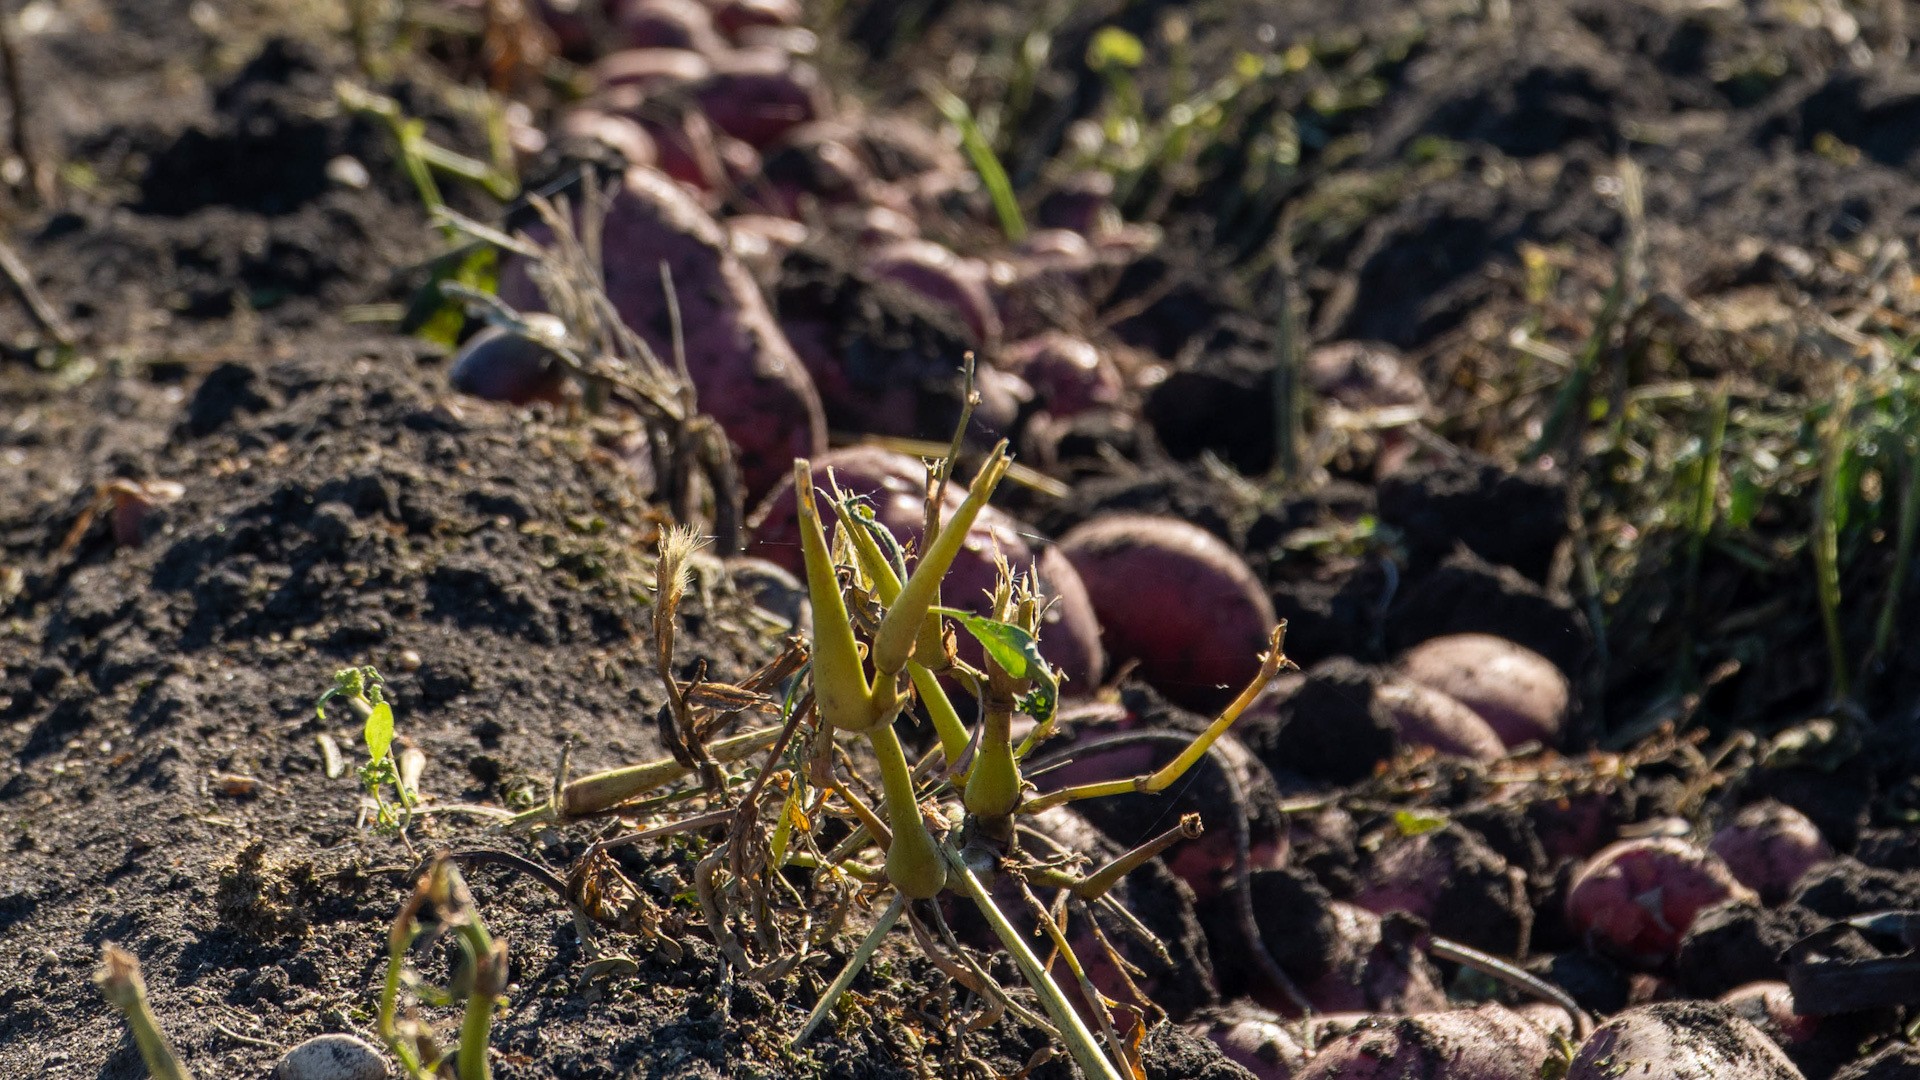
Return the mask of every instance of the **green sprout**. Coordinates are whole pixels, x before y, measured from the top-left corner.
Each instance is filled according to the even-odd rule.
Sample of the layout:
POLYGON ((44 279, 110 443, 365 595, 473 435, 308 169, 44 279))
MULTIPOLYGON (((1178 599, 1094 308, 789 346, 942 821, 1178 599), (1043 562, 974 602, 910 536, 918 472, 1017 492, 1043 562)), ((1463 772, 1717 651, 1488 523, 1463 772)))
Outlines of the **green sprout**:
POLYGON ((489 933, 460 873, 451 860, 441 856, 431 862, 392 925, 388 940, 388 963, 378 1007, 378 1033, 401 1064, 409 1080, 490 1080, 489 1046, 493 1014, 503 1001, 510 974, 506 944, 489 933), (408 958, 417 943, 450 935, 460 954, 450 983, 445 988, 428 985, 408 966, 408 958), (461 1005, 463 1012, 457 1043, 451 1053, 442 1051, 427 1025, 411 1013, 400 1014, 404 992, 427 1004, 461 1005))
POLYGON ((101 965, 95 972, 94 979, 102 994, 126 1019, 147 1070, 155 1080, 192 1080, 192 1075, 175 1053, 149 1005, 139 963, 132 953, 109 943, 102 946, 101 965))
POLYGON ((398 765, 393 750, 395 723, 393 711, 384 696, 384 679, 375 667, 366 666, 337 670, 334 683, 315 703, 316 715, 324 721, 327 702, 339 698, 363 725, 363 736, 368 752, 368 761, 357 771, 362 785, 375 806, 377 830, 391 834, 403 833, 419 800, 417 792, 410 786, 398 765), (385 796, 390 787, 396 800, 391 802, 385 796))

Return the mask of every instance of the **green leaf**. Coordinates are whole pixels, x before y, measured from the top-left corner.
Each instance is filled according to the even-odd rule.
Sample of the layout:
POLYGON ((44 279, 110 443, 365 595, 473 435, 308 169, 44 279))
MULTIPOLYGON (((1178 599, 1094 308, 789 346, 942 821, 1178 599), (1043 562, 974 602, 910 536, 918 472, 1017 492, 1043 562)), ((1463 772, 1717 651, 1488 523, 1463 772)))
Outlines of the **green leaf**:
POLYGON ((1138 68, 1145 60, 1145 46, 1138 37, 1118 27, 1108 26, 1100 29, 1091 41, 1088 52, 1088 65, 1098 71, 1115 65, 1130 68, 1138 68))
POLYGON ((978 616, 962 610, 948 607, 934 607, 934 613, 955 619, 981 644, 991 658, 1012 678, 1021 679, 1029 677, 1029 668, 1047 668, 1044 659, 1040 657, 1036 640, 1024 630, 1011 624, 978 616))
POLYGON ((1001 621, 989 619, 950 607, 934 607, 932 612, 954 619, 981 644, 990 658, 1013 678, 1032 680, 1033 688, 1018 701, 1019 709, 1043 724, 1053 716, 1058 696, 1058 677, 1039 651, 1037 639, 1022 628, 1001 621))
POLYGON ((395 720, 391 706, 383 701, 374 706, 365 724, 364 735, 371 761, 377 762, 385 759, 389 753, 394 739, 395 720))
POLYGON ((1412 837, 1440 829, 1448 825, 1448 820, 1445 816, 1426 814, 1405 810, 1397 810, 1392 817, 1397 828, 1403 836, 1412 837))
POLYGON ((456 346, 467 319, 464 307, 458 299, 447 295, 441 287, 446 283, 456 283, 484 293, 493 294, 497 288, 497 252, 491 247, 479 244, 469 249, 457 250, 440 257, 430 264, 430 278, 412 297, 400 323, 400 330, 451 349, 456 346))

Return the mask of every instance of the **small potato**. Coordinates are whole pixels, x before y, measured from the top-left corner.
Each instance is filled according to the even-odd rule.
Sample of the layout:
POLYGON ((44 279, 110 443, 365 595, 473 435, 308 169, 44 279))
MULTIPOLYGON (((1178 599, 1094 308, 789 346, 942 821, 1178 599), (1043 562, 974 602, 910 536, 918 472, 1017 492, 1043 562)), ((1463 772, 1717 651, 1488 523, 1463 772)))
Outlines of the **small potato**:
POLYGON ((997 349, 1003 328, 988 288, 988 268, 981 260, 965 258, 933 241, 914 239, 897 241, 875 250, 868 259, 868 271, 876 278, 894 281, 955 312, 972 332, 975 345, 990 350, 997 349))
POLYGON ((1708 850, 1721 858, 1740 882, 1759 893, 1764 903, 1777 904, 1789 894, 1796 882, 1815 865, 1833 858, 1834 853, 1816 825, 1801 812, 1770 799, 1744 808, 1712 837, 1708 850))
POLYGON ((1105 636, 1106 649, 1116 660, 1137 659, 1141 677, 1172 701, 1199 711, 1211 711, 1231 700, 1255 676, 1276 618, 1269 598, 1256 577, 1236 553, 1212 533, 1177 518, 1120 514, 1101 517, 1076 527, 1060 539, 1060 550, 1080 573, 1105 636))
MULTIPOLYGON (((603 227, 603 279, 608 297, 623 321, 669 364, 674 354, 674 320, 661 265, 669 267, 688 366, 701 411, 714 418, 734 444, 747 499, 758 498, 789 474, 794 458, 817 454, 825 449, 825 421, 814 386, 770 312, 749 271, 730 253, 726 234, 683 189, 655 169, 634 168, 611 201, 603 227)), ((543 302, 522 263, 510 260, 501 273, 501 298, 525 311, 543 302)))
POLYGON ((712 62, 702 53, 680 48, 634 48, 613 52, 594 63, 589 70, 589 75, 597 87, 603 90, 626 86, 635 87, 646 93, 656 93, 677 87, 690 86, 709 76, 713 70, 712 62))
POLYGON ((723 33, 738 41, 743 32, 757 27, 788 28, 801 24, 803 14, 799 0, 708 0, 708 6, 713 9, 715 23, 723 33))
MULTIPOLYGON (((566 375, 555 355, 539 342, 491 325, 475 334, 458 350, 448 374, 454 390, 484 399, 522 405, 538 401, 557 403, 562 400, 566 375)), ((558 331, 558 319, 536 312, 528 317, 528 322, 547 324, 558 331)))
POLYGON ((729 46, 716 27, 712 12, 698 0, 628 0, 616 16, 615 23, 620 40, 630 48, 686 50, 716 57, 728 51, 729 46))
POLYGON ((1044 197, 1040 204, 1038 214, 1039 223, 1046 228, 1070 230, 1083 235, 1092 236, 1109 230, 1119 219, 1112 201, 1115 185, 1112 175, 1103 171, 1088 170, 1068 177, 1044 197))
POLYGON ((1563 1080, 1734 1080, 1805 1080, 1785 1053, 1755 1027, 1721 1004, 1686 1001, 1647 1005, 1620 1013, 1595 1030, 1581 1046, 1563 1080))
POLYGON ((616 151, 628 166, 655 164, 658 159, 658 150, 651 137, 642 126, 627 117, 588 106, 570 109, 562 115, 558 125, 561 135, 566 138, 601 144, 616 151))
POLYGON ((1375 691, 1375 697, 1389 710, 1403 746, 1429 748, 1439 753, 1483 762, 1497 760, 1507 752, 1504 743, 1479 714, 1453 697, 1426 685, 1399 679, 1387 679, 1375 691))
POLYGON ((730 250, 763 281, 777 276, 780 263, 789 252, 805 243, 810 235, 808 227, 791 219, 771 215, 743 214, 728 218, 725 223, 728 233, 730 250))
POLYGON ((1256 1080, 1293 1080, 1306 1065, 1306 1053, 1284 1017, 1250 1002, 1241 1001, 1230 1004, 1188 1025, 1189 1031, 1213 1042, 1227 1058, 1252 1073, 1256 1080))
POLYGON ((824 93, 816 69, 781 52, 767 49, 740 49, 716 58, 713 72, 691 89, 700 107, 717 129, 759 150, 771 145, 794 129, 819 118, 825 111, 824 93))
POLYGON ((1600 851, 1579 872, 1566 894, 1567 921, 1595 947, 1639 967, 1654 968, 1672 957, 1698 913, 1728 900, 1754 900, 1754 894, 1738 882, 1719 858, 1678 837, 1654 837, 1617 842, 1600 851))
POLYGON ((1505 639, 1485 634, 1456 634, 1434 638, 1413 647, 1400 657, 1399 667, 1403 677, 1446 693, 1478 713, 1510 749, 1532 741, 1552 747, 1559 744, 1570 704, 1571 686, 1560 670, 1542 656, 1505 639))
POLYGON ((1082 339, 1056 331, 1009 345, 1002 355, 1002 365, 1025 380, 1033 389, 1047 412, 1058 417, 1067 417, 1098 408, 1110 408, 1119 402, 1123 392, 1123 384, 1119 371, 1097 347, 1082 339))
POLYGON ((1718 1000, 1767 1034, 1786 1050, 1815 1038, 1821 1026, 1819 1017, 1802 1015, 1795 1011, 1795 1003, 1791 988, 1784 982, 1764 981, 1744 985, 1722 995, 1718 1000))
POLYGON ((1546 1033, 1504 1006, 1489 1004, 1470 1010, 1454 1010, 1397 1018, 1383 1017, 1367 1021, 1348 1034, 1324 1046, 1299 1074, 1300 1080, 1536 1080, 1554 1051, 1546 1033))

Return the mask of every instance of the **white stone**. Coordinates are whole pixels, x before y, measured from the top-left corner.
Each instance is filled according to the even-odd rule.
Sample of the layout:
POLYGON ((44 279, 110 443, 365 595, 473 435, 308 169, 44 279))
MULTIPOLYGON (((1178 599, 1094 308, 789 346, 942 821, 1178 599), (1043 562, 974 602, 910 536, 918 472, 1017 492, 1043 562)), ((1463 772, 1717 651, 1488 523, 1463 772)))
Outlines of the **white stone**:
POLYGON ((386 1060, 380 1052, 363 1040, 347 1034, 325 1034, 310 1039, 292 1048, 276 1065, 269 1080, 387 1080, 390 1074, 386 1060))

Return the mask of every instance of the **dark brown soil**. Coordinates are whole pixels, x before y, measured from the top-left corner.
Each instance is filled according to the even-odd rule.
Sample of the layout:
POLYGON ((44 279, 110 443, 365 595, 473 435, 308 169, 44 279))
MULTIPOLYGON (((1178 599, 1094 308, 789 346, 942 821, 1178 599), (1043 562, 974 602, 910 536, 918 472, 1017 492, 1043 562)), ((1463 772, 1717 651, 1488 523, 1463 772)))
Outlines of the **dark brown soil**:
MULTIPOLYGON (((487 845, 560 869, 583 848, 584 832, 505 837, 454 813, 416 821, 408 848, 364 829, 354 775, 327 776, 320 735, 355 743, 340 715, 317 719, 311 704, 338 667, 375 663, 388 675, 404 744, 425 753, 424 789, 446 802, 520 806, 540 796, 564 747, 576 772, 660 756, 657 681, 635 646, 653 587, 642 558, 667 518, 579 416, 492 406, 451 392, 440 350, 376 323, 416 296, 425 261, 443 250, 382 124, 341 111, 335 80, 357 74, 333 5, 91 0, 41 5, 21 43, 39 154, 60 167, 59 206, 0 205, 1 234, 78 341, 61 354, 10 288, 0 291, 0 822, 0 1076, 141 1076, 137 1051, 88 978, 104 941, 138 953, 158 1014, 201 1075, 261 1075, 286 1045, 327 1030, 369 1036, 385 933, 422 851, 487 845), (112 480, 179 482, 185 492, 117 540, 97 493, 112 480)), ((1303 980, 1324 973, 1333 949, 1326 905, 1363 887, 1388 802, 1441 809, 1477 872, 1455 883, 1435 931, 1516 952, 1602 1013, 1629 1001, 1628 976, 1586 954, 1560 914, 1571 849, 1591 850, 1625 824, 1695 805, 1689 779, 1650 765, 1629 783, 1501 803, 1481 772, 1428 762, 1382 767, 1397 745, 1370 689, 1398 650, 1443 633, 1496 632, 1546 654, 1583 688, 1576 749, 1616 734, 1672 683, 1681 599, 1666 584, 1637 591, 1599 621, 1578 591, 1566 462, 1513 428, 1514 402, 1484 400, 1495 343, 1528 314, 1525 261, 1546 252, 1571 284, 1603 288, 1627 232, 1614 178, 1630 156, 1646 175, 1644 292, 1661 312, 1760 286, 1813 298, 1843 291, 1821 257, 1920 226, 1920 98, 1906 59, 1920 26, 1899 4, 1849 5, 1851 25, 1648 0, 1086 3, 1044 14, 995 0, 853 0, 820 63, 871 101, 920 109, 912 75, 989 84, 995 65, 955 63, 1039 19, 1052 37, 1006 163, 1031 208, 1064 182, 1050 166, 1106 92, 1084 58, 1095 29, 1119 24, 1153 42, 1169 11, 1187 16, 1196 85, 1229 73, 1242 51, 1306 48, 1323 74, 1266 88, 1176 188, 1150 176, 1121 207, 1165 228, 1165 244, 1116 273, 1103 327, 1166 372, 1132 416, 1089 416, 1044 434, 992 416, 1071 491, 1009 493, 1038 543, 1101 511, 1157 511, 1197 523, 1241 550, 1272 592, 1309 676, 1261 705, 1240 734, 1266 765, 1250 824, 1292 843, 1292 866, 1250 881, 1268 951, 1303 980), (1448 445, 1381 483, 1355 470, 1310 493, 1272 491, 1275 331, 1286 284, 1303 297, 1307 343, 1362 338, 1401 347, 1439 405, 1431 427, 1448 445), (1326 806, 1280 823, 1279 791, 1331 783, 1363 789, 1371 810, 1326 806), (1284 220, 1298 273, 1283 282, 1267 249, 1284 220), (1255 159, 1284 125, 1298 144, 1285 169, 1255 159), (1379 540, 1358 550, 1323 536, 1365 527, 1379 540)), ((513 952, 511 1002, 495 1031, 500 1077, 895 1077, 1017 1073, 1043 1042, 1007 1020, 964 1035, 960 991, 905 947, 854 984, 858 1007, 801 1050, 787 1041, 850 946, 841 940, 799 977, 761 986, 726 977, 716 948, 688 932, 680 959, 639 935, 616 938, 638 972, 591 987, 570 915, 538 883, 494 866, 469 874, 478 905, 513 952)), ((1786 907, 1710 911, 1685 941, 1675 979, 1701 996, 1778 974, 1785 945, 1834 918, 1920 903, 1912 701, 1920 660, 1899 635, 1864 749, 1851 759, 1753 770, 1719 798, 1776 798, 1810 815, 1845 857, 1808 874, 1786 907)), ((915 384, 880 417, 829 396, 835 428, 944 440, 958 400, 948 363, 967 335, 950 315, 862 279, 832 250, 802 248, 771 284, 780 317, 817 373, 835 357, 855 390, 915 384)), ((1754 571, 1716 548, 1701 568, 1701 626, 1737 621, 1778 600, 1783 612, 1700 648, 1698 668, 1742 662, 1691 702, 1712 725, 1760 733, 1828 710, 1811 574, 1754 571)), ((1193 912, 1166 868, 1131 883, 1186 960, 1176 1012, 1254 983, 1225 900, 1193 912)), ((723 679, 743 675, 776 647, 722 574, 704 562, 684 614, 678 658, 723 679)), ((1638 327, 1632 363, 1686 379, 1748 378, 1798 390, 1801 371, 1638 327)), ((424 68, 375 81, 442 144, 482 156, 485 132, 424 68)), ((1218 764, 1170 796, 1118 802, 1096 821, 1122 843, 1137 843, 1189 807, 1220 817, 1218 764)), ((1163 1025, 1146 1041, 1149 1077, 1229 1080, 1241 1074, 1204 1045, 1163 1025)), ((689 844, 633 854, 624 867, 662 908, 685 911, 689 844)), ((494 221, 503 209, 468 185, 447 185, 455 208, 494 221)), ((1168 104, 1171 75, 1151 64, 1137 75, 1150 110, 1168 104)), ((1911 1065, 1897 1047, 1846 1076, 1888 1077, 1911 1065)), ((1035 296, 1026 317, 1084 322, 1035 296)), ((1039 213, 1071 216, 1070 191, 1039 213)))

